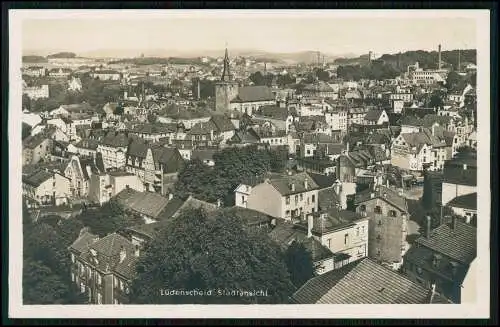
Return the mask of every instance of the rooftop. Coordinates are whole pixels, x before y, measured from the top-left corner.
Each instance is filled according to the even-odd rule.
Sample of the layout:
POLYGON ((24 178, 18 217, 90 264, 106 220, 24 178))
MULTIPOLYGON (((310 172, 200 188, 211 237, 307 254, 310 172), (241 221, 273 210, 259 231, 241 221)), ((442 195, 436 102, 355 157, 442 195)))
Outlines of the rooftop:
POLYGON ((398 273, 380 265, 367 257, 349 264, 339 269, 331 271, 313 278, 304 284, 300 289, 296 291, 292 297, 292 303, 301 304, 422 304, 430 302, 429 291, 422 286, 411 281, 398 273))
POLYGON ((163 211, 166 207, 169 201, 169 199, 160 195, 156 193, 148 192, 140 192, 130 188, 126 188, 117 194, 114 198, 122 205, 127 208, 157 220, 161 215, 163 211))
POLYGON ((408 213, 408 208, 407 203, 405 198, 396 191, 390 188, 380 185, 378 185, 374 190, 369 188, 355 195, 355 204, 357 205, 370 200, 374 198, 378 198, 383 200, 402 211, 408 213), (373 198, 371 197, 373 193, 373 198))

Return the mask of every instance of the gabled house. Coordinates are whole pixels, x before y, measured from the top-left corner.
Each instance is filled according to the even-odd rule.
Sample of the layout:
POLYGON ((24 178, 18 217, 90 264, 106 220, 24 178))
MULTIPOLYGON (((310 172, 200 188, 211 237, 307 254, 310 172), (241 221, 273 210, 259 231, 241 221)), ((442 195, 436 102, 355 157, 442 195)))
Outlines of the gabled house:
POLYGON ((22 161, 23 165, 35 164, 41 161, 48 160, 50 157, 52 146, 52 139, 46 136, 44 132, 33 136, 29 136, 23 140, 22 145, 22 161))
POLYGON ((96 236, 85 231, 77 238, 69 248, 71 259, 71 279, 77 286, 80 292, 88 296, 88 303, 95 304, 129 304, 130 285, 135 275, 135 268, 140 252, 139 246, 135 245, 123 236, 116 233, 110 234, 100 239, 96 236))
POLYGON ((381 125, 388 124, 389 122, 389 118, 385 110, 371 109, 365 114, 363 124, 368 125, 381 125))
POLYGON ((430 216, 427 222, 426 234, 417 239, 404 257, 403 273, 411 279, 428 289, 435 287, 435 290, 454 303, 460 304, 462 296, 462 286, 471 264, 477 256, 477 231, 475 227, 457 220, 453 219, 451 223, 444 223, 432 231, 430 227, 430 216))
POLYGON ((230 100, 230 111, 237 111, 251 115, 262 106, 267 105, 274 105, 276 102, 275 96, 272 91, 268 86, 246 86, 238 88, 236 97, 230 100))
POLYGON ((70 180, 60 173, 56 171, 52 171, 44 169, 39 169, 22 177, 22 183, 23 195, 36 205, 55 205, 57 206, 67 204, 70 196, 71 196, 70 187, 70 180))
POLYGON ((270 216, 287 220, 295 219, 309 213, 316 212, 318 209, 317 198, 318 200, 318 187, 307 173, 298 173, 300 174, 282 176, 277 178, 267 179, 263 182, 251 187, 247 185, 240 185, 235 191, 236 205, 262 212, 270 216))
POLYGON ((98 174, 101 172, 92 157, 88 157, 72 156, 64 171, 64 176, 70 180, 70 191, 73 198, 83 198, 87 197, 89 193, 90 181, 92 174, 98 174))
POLYGON ((126 171, 136 175, 142 180, 146 188, 146 190, 165 194, 164 184, 171 176, 176 176, 178 171, 184 166, 184 160, 182 156, 176 148, 172 148, 160 146, 151 145, 139 139, 133 141, 129 146, 126 155, 126 171))
POLYGON ((97 149, 97 153, 101 153, 104 164, 105 169, 116 169, 125 167, 126 163, 126 155, 127 149, 129 142, 129 137, 125 134, 120 132, 110 131, 99 142, 97 149))

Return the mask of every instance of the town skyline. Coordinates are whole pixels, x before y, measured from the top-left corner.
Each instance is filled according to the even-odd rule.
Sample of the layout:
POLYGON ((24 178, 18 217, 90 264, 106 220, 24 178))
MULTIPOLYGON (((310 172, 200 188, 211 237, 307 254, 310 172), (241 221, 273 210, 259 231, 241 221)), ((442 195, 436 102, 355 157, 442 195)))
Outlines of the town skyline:
POLYGON ((264 13, 242 16, 235 12, 217 16, 211 15, 167 15, 160 17, 154 16, 147 20, 139 16, 134 19, 119 17, 104 20, 97 16, 88 16, 80 14, 76 19, 59 18, 55 19, 29 19, 24 21, 22 41, 23 54, 47 55, 55 52, 68 51, 83 56, 97 57, 102 56, 138 56, 143 52, 145 56, 176 55, 204 56, 208 53, 222 53, 226 45, 231 52, 258 51, 272 53, 292 53, 308 51, 318 51, 327 56, 357 56, 370 52, 382 54, 417 50, 436 51, 438 44, 442 44, 442 50, 455 49, 472 49, 476 47, 476 20, 468 18, 446 17, 422 18, 418 16, 404 19, 397 16, 388 18, 374 17, 335 18, 323 14, 318 17, 307 15, 301 18, 296 16, 272 15, 264 13))

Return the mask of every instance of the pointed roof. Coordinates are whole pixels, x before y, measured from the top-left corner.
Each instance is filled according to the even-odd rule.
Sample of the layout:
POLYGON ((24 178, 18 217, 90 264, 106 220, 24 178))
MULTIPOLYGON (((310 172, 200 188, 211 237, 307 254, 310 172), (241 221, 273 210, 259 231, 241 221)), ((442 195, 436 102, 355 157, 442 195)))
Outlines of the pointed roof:
POLYGON ((228 51, 226 47, 225 51, 223 71, 221 78, 221 81, 230 81, 232 80, 232 76, 230 73, 229 60, 228 51))

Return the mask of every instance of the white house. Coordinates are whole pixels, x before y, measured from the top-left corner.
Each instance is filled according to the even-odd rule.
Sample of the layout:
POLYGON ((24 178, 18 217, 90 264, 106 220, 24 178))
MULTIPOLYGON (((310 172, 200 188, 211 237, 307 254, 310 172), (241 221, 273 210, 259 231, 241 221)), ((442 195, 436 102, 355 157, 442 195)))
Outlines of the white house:
POLYGON ((23 188, 23 195, 30 199, 32 203, 36 203, 38 205, 62 205, 68 203, 68 200, 71 195, 70 188, 70 180, 61 174, 57 172, 50 171, 42 169, 40 169, 30 174, 23 176, 22 180, 23 188))

